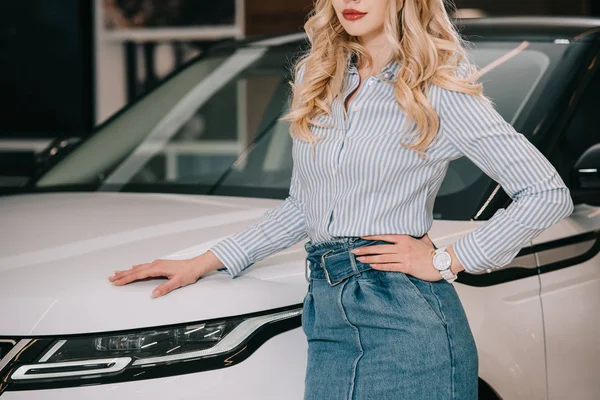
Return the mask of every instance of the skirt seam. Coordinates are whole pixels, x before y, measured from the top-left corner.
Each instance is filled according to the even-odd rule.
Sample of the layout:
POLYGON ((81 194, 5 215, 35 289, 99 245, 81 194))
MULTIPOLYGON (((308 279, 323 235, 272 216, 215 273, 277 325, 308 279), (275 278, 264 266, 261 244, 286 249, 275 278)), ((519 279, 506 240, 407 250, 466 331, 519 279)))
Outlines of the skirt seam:
POLYGON ((342 298, 344 290, 347 286, 349 279, 346 279, 343 283, 340 292, 339 290, 338 304, 342 313, 344 320, 354 329, 356 333, 357 343, 360 349, 360 353, 355 359, 353 363, 352 377, 348 400, 352 400, 355 383, 356 375, 356 371, 358 363, 364 352, 360 339, 360 333, 357 327, 351 323, 348 319, 342 303, 342 298))
POLYGON ((433 284, 429 281, 429 287, 432 294, 435 298, 438 305, 439 310, 442 317, 443 324, 445 329, 448 342, 448 348, 449 352, 451 369, 450 376, 450 385, 451 399, 454 400, 455 398, 455 363, 452 337, 448 325, 446 321, 446 317, 443 310, 441 301, 433 289, 433 284))

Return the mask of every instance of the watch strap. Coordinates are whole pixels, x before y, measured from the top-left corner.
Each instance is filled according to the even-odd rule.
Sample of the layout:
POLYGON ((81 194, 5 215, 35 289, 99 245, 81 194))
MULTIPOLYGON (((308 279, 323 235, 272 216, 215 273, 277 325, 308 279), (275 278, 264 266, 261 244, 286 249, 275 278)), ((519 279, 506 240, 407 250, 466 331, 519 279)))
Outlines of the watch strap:
POLYGON ((456 276, 448 267, 448 269, 439 271, 443 278, 450 283, 454 282, 457 278, 457 274, 456 276))

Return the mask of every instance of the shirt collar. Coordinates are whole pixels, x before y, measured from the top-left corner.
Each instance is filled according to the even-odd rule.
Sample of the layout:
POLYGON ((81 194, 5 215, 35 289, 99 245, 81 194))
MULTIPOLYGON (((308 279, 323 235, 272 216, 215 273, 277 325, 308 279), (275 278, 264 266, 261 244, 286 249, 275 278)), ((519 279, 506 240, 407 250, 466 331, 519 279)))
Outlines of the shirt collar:
MULTIPOLYGON (((396 81, 398 73, 400 69, 400 64, 394 59, 384 66, 378 75, 379 78, 384 81, 396 81)), ((358 75, 358 71, 356 66, 357 58, 356 54, 353 53, 348 56, 347 66, 348 64, 348 70, 350 74, 354 74, 358 75)))

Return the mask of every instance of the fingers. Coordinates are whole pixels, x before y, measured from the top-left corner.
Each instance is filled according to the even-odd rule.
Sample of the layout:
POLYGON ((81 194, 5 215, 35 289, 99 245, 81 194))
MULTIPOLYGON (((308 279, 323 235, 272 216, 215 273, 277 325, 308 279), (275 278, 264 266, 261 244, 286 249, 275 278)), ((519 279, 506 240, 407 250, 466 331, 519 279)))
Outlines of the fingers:
POLYGON ((399 250, 392 244, 387 245, 375 245, 360 247, 352 250, 351 252, 358 255, 376 254, 380 254, 395 253, 399 250))
POLYGON ((409 273, 409 269, 405 264, 399 263, 388 263, 384 264, 370 264, 373 269, 384 271, 391 271, 396 272, 409 273))
POLYGON ((167 282, 160 285, 152 292, 151 297, 154 298, 162 296, 182 286, 177 278, 172 278, 167 282))
POLYGON ((144 279, 151 277, 168 277, 167 273, 164 269, 161 264, 150 263, 143 267, 128 270, 109 278, 112 282, 114 284, 118 286, 132 282, 137 280, 144 279))
POLYGON ((127 270, 118 270, 114 271, 114 275, 108 277, 111 282, 113 281, 124 274, 130 272, 130 271, 139 269, 151 265, 151 263, 142 263, 144 264, 133 265, 131 269, 127 270))
POLYGON ((366 256, 357 257, 357 260, 361 262, 361 263, 370 264, 394 263, 402 263, 404 258, 400 255, 395 253, 391 253, 389 254, 382 254, 378 255, 366 256))
MULTIPOLYGON (((167 277, 169 280, 155 288, 151 295, 152 298, 163 296, 175 289, 193 282, 198 278, 193 271, 188 271, 187 275, 181 268, 175 268, 178 272, 177 274, 173 273, 173 261, 158 259, 153 262, 135 265, 128 270, 120 271, 115 271, 114 275, 108 278, 113 284, 118 286, 127 284, 137 280, 153 277, 167 277)), ((188 266, 183 261, 179 265, 188 266)))
POLYGON ((115 270, 113 276, 108 277, 111 282, 129 275, 134 271, 149 268, 163 267, 165 260, 161 259, 157 259, 149 263, 145 263, 134 265, 128 270, 115 270))

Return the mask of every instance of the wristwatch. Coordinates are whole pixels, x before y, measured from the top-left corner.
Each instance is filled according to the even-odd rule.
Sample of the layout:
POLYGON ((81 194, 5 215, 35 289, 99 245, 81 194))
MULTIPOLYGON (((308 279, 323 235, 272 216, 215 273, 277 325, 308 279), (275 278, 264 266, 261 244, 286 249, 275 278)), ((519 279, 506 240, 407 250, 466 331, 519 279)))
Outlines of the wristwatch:
POLYGON ((447 282, 451 283, 457 279, 457 275, 454 274, 450 269, 450 267, 452 262, 451 255, 447 252, 445 247, 441 248, 437 248, 434 253, 433 258, 433 264, 435 268, 439 271, 442 276, 447 282))

